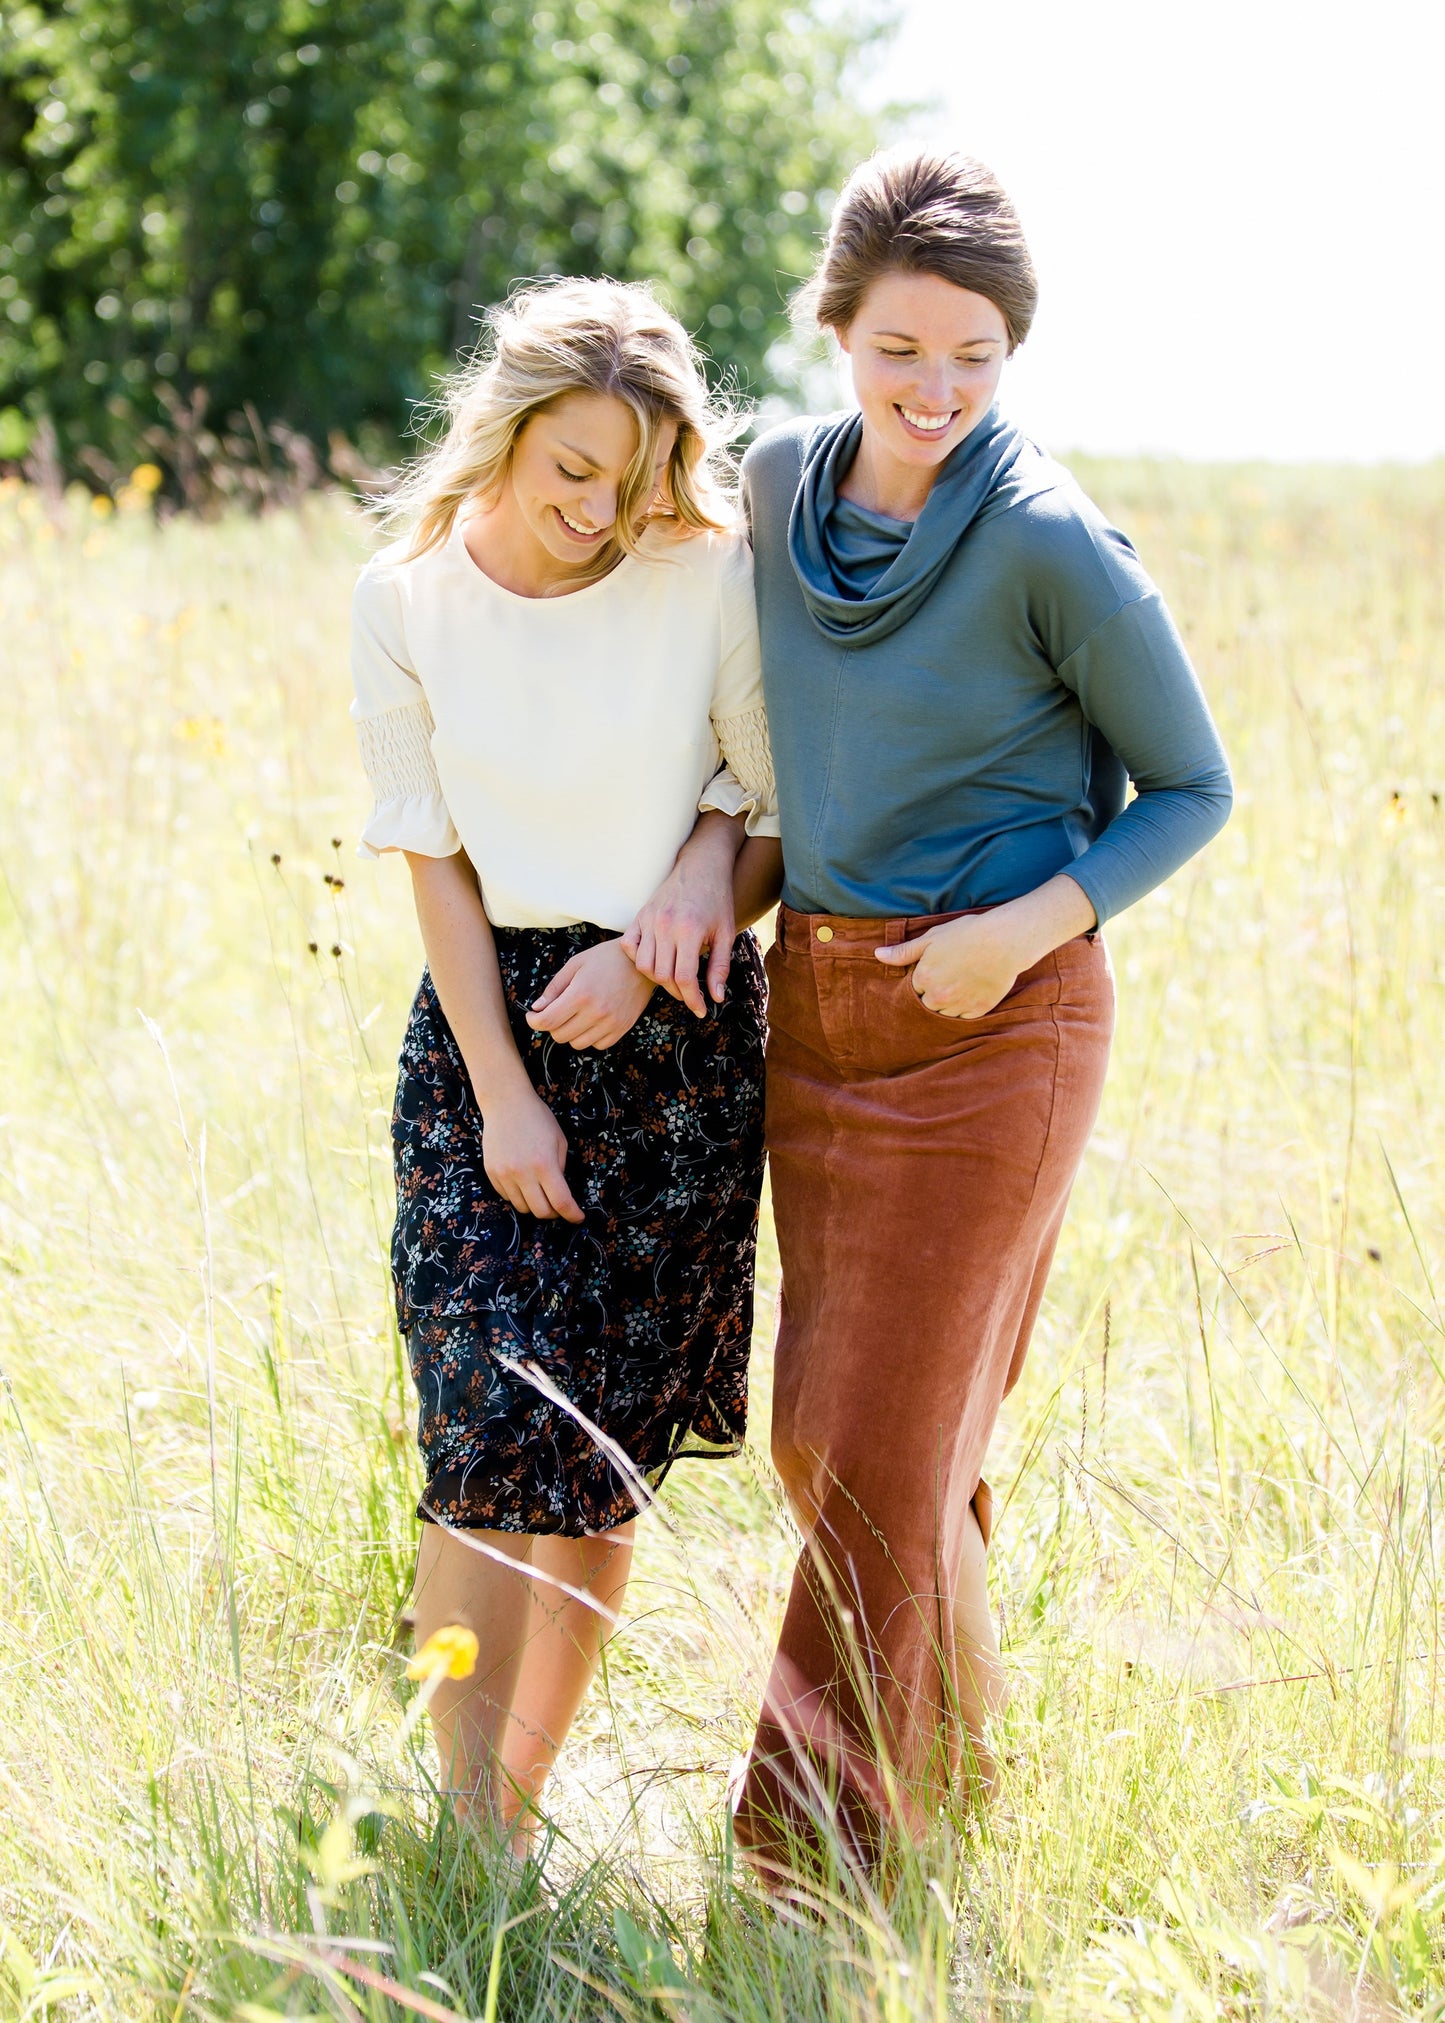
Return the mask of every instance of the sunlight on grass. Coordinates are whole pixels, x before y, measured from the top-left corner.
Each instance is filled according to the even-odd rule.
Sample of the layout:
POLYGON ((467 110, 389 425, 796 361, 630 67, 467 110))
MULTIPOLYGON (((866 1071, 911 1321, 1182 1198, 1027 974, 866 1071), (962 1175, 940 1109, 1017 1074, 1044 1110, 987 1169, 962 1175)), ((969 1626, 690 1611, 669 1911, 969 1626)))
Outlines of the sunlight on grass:
POLYGON ((1317 473, 1112 464, 1081 472, 1160 576, 1212 693, 1239 780, 1236 820, 1207 856, 1109 930, 1122 1004, 1113 1076, 1024 1381, 1007 1406, 989 1468, 1001 1504, 993 1577, 1014 1683, 994 1813, 930 1848, 887 1903, 858 1892, 806 1918, 780 1918, 730 1868, 722 1829, 726 1776, 749 1734, 794 1551, 765 1460, 775 1252, 765 1235, 752 1450, 742 1464, 677 1469, 643 1533, 627 1619, 558 1777, 543 1877, 464 1846, 438 1804, 399 1621, 415 1539, 412 1406, 388 1302, 389 1112, 395 1057, 421 958, 402 867, 352 856, 365 796, 346 714, 345 613, 363 527, 336 501, 288 517, 153 529, 145 507, 53 525, 27 490, 0 496, 0 617, 10 649, 1 836, 5 1162, 0 1188, 3 1534, 0 1544, 0 2016, 203 2017, 850 2019, 1445 2016, 1445 1735, 1437 1536, 1445 1420, 1440 1129, 1445 868, 1445 470, 1317 473))

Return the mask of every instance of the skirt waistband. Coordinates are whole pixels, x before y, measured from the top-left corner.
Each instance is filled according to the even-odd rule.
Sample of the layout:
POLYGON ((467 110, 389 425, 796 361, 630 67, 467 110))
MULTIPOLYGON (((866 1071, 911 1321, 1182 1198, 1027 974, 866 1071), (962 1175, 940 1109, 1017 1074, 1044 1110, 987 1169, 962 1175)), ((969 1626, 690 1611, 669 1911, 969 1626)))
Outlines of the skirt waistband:
POLYGON ((921 935, 929 929, 968 915, 993 910, 984 906, 934 914, 885 918, 841 916, 800 912, 784 904, 778 907, 776 941, 787 952, 804 952, 841 959, 871 958, 876 947, 901 943, 921 935))

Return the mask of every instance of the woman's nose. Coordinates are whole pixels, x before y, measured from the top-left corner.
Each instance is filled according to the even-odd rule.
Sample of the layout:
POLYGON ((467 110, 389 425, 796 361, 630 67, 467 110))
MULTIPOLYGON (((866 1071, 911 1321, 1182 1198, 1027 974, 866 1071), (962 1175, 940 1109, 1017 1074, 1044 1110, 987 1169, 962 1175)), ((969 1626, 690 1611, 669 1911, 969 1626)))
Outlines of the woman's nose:
POLYGON ((921 405, 934 412, 941 412, 954 406, 953 389, 949 368, 945 365, 922 370, 916 381, 917 395, 921 405))
POLYGON ((608 527, 615 521, 617 506, 617 491, 615 487, 591 488, 584 495, 582 501, 583 511, 582 516, 590 527, 597 529, 608 527))

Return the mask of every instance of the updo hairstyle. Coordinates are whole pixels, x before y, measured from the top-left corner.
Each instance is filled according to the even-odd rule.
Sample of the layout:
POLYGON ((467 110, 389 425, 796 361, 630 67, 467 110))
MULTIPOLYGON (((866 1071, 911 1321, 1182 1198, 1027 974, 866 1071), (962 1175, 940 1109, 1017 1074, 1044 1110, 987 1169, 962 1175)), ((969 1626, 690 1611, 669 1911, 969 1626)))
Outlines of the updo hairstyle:
POLYGON ((959 153, 927 150, 879 152, 852 174, 836 204, 819 267, 797 299, 796 308, 825 328, 840 333, 850 326, 871 283, 887 273, 930 274, 991 300, 1005 319, 1010 354, 1025 340, 1034 317, 1038 291, 1035 273, 1016 211, 994 174, 979 161, 959 153))

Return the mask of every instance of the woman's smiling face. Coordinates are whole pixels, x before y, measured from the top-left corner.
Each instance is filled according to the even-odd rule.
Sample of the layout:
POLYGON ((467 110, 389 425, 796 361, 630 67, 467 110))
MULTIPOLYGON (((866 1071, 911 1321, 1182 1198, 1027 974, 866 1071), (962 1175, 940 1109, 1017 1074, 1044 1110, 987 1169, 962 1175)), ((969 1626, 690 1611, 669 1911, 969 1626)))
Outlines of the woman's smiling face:
MULTIPOLYGON (((610 396, 580 393, 566 396, 532 417, 520 432, 514 446, 507 482, 512 501, 527 529, 554 561, 572 569, 585 569, 608 539, 617 518, 619 490, 638 444, 637 420, 625 402, 610 396)), ((671 421, 658 432, 656 479, 661 483, 677 432, 671 421)))
POLYGON ((1001 310, 988 298, 931 274, 892 272, 880 276, 868 288, 849 327, 837 335, 850 358, 855 392, 875 449, 918 471, 936 468, 983 417, 993 403, 1008 350, 1007 326, 1001 310))

